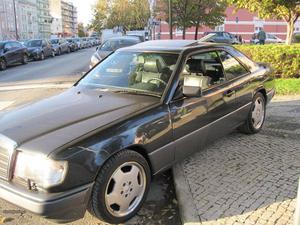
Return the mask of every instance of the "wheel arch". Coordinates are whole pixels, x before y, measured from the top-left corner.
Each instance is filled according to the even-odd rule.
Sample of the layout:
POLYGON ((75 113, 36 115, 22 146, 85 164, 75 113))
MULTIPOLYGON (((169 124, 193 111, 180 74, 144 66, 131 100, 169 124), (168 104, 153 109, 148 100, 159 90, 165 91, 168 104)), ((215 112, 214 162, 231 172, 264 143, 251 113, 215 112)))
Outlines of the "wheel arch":
POLYGON ((264 96, 265 100, 265 104, 267 104, 268 99, 266 89, 262 87, 258 89, 253 96, 254 96, 258 93, 260 93, 264 96))

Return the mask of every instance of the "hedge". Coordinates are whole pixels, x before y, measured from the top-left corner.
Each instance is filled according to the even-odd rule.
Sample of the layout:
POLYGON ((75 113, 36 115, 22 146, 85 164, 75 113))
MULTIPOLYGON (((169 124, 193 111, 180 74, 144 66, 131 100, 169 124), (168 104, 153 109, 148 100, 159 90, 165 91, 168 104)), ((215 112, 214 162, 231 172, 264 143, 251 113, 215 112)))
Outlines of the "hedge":
POLYGON ((255 61, 258 62, 268 63, 272 67, 274 71, 272 76, 276 78, 300 78, 300 44, 295 44, 290 46, 282 44, 270 44, 266 45, 240 45, 235 47, 255 61))

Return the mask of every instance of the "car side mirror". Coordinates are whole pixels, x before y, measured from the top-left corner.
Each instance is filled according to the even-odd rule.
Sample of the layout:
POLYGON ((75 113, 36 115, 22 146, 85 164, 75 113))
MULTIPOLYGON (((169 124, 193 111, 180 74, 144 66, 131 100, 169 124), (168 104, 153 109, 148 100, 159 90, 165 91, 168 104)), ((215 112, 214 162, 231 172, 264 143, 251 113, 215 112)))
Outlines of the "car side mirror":
POLYGON ((193 76, 189 75, 184 77, 183 92, 184 96, 189 97, 201 97, 202 95, 202 91, 201 84, 202 86, 202 81, 201 77, 197 76, 193 76))

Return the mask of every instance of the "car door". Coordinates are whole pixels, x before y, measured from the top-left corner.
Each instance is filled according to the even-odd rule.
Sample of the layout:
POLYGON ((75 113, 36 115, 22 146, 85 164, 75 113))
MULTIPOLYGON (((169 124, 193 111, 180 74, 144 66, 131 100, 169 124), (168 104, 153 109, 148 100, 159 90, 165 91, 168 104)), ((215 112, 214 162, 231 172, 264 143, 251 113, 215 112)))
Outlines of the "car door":
MULTIPOLYGON (((240 53, 231 48, 227 49, 221 50, 218 53, 224 69, 224 73, 228 81, 232 86, 232 91, 234 91, 236 96, 236 103, 234 106, 234 110, 241 110, 243 107, 250 106, 252 100, 253 86, 251 85, 252 79, 250 70, 243 64, 239 58, 241 56, 245 57, 240 53)), ((244 121, 245 117, 246 116, 242 113, 236 115, 236 122, 240 121, 244 121)), ((247 108, 244 109, 247 110, 247 108)))
POLYGON ((232 108, 235 103, 235 93, 231 90, 232 86, 227 83, 220 60, 216 51, 195 53, 187 58, 184 68, 180 75, 180 81, 176 96, 181 96, 178 92, 182 92, 182 81, 185 76, 202 76, 207 82, 202 83, 202 97, 185 97, 175 98, 170 104, 171 120, 172 118, 174 140, 176 143, 175 158, 179 160, 200 149, 208 142, 212 139, 215 139, 232 129, 231 124, 227 124, 224 121, 226 116, 232 112, 232 108))

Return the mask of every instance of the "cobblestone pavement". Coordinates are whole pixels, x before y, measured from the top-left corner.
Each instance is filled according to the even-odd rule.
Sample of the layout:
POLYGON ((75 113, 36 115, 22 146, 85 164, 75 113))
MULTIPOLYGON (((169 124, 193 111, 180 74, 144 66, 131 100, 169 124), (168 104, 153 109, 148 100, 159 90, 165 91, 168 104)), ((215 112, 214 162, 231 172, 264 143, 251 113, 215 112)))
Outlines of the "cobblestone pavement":
MULTIPOLYGON (((235 133, 225 137, 187 159, 180 164, 188 187, 190 191, 192 202, 197 219, 201 224, 206 225, 211 224, 216 225, 221 224, 236 225, 241 224, 252 225, 287 225, 293 223, 293 213, 295 209, 295 202, 298 180, 300 173, 300 100, 286 101, 283 100, 272 103, 268 108, 267 120, 264 129, 260 134, 249 136, 243 134, 235 133)), ((181 201, 179 196, 179 203, 180 207, 185 207, 185 203, 181 201)), ((186 224, 198 221, 184 221, 186 224)))

